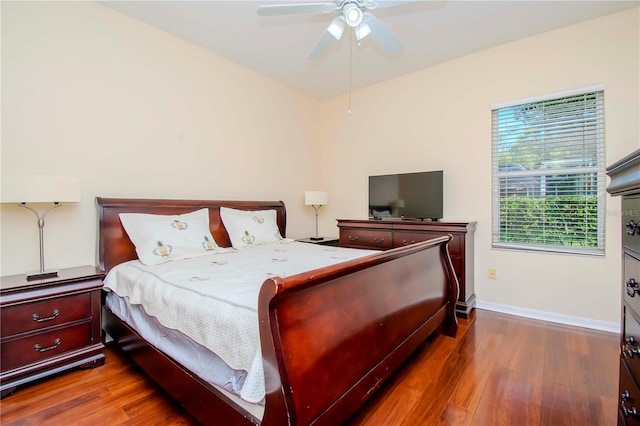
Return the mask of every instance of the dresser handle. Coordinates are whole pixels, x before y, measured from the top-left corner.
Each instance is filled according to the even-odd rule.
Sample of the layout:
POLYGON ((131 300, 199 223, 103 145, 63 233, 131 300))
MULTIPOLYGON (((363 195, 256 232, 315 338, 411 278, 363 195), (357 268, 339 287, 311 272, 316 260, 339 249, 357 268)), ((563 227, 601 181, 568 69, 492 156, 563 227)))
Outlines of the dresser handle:
POLYGON ((630 348, 628 344, 626 345, 625 346, 625 351, 628 357, 630 358, 634 358, 634 354, 636 356, 640 356, 640 349, 636 348, 634 349, 630 348))
POLYGON ((630 415, 634 417, 638 417, 638 412, 636 408, 636 407, 627 408, 625 405, 625 401, 632 401, 633 399, 630 394, 628 390, 625 390, 621 395, 621 400, 620 404, 621 410, 624 416, 627 417, 630 415))
MULTIPOLYGON (((633 358, 635 356, 640 356, 640 349, 637 348, 638 343, 635 339, 634 336, 628 336, 625 340, 624 350, 629 358, 633 358), (631 346, 635 347, 635 349, 632 349, 631 346)), ((626 394, 622 394, 624 399, 626 394)))
POLYGON ((56 349, 61 344, 61 340, 60 338, 56 338, 53 345, 48 347, 43 348, 40 344, 35 344, 34 346, 34 350, 35 350, 42 353, 51 350, 56 349))
POLYGON ((348 239, 351 241, 356 241, 360 238, 357 236, 348 236, 348 239))
POLYGON ((413 240, 410 242, 409 242, 405 240, 403 240, 402 243, 404 245, 408 245, 413 244, 417 241, 413 240))
POLYGON ((631 297, 635 297, 635 293, 640 293, 640 290, 638 284, 634 278, 630 278, 626 283, 627 289, 627 294, 631 297))
POLYGON ((377 239, 379 238, 373 237, 372 240, 375 243, 383 243, 385 239, 386 238, 377 239))
POLYGON ((630 395, 628 390, 625 390, 620 397, 620 410, 625 417, 629 417, 630 415, 634 417, 638 417, 638 410, 634 407, 628 408, 624 405, 625 401, 632 401, 633 399, 630 395))
POLYGON ((629 409, 625 406, 624 402, 621 402, 621 409, 622 411, 624 416, 627 417, 630 415, 634 417, 637 417, 638 413, 636 407, 632 407, 629 409))
POLYGON ((37 313, 32 314, 32 319, 35 321, 41 323, 39 322, 49 321, 55 319, 58 315, 59 317, 60 311, 56 308, 52 313, 52 315, 48 317, 42 318, 41 319, 37 313))

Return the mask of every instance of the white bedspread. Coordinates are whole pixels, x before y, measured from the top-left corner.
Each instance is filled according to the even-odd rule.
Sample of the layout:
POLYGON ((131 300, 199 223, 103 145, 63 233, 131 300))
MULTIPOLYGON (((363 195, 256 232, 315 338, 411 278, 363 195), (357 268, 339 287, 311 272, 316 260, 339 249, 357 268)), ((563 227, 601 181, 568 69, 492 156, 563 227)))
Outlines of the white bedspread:
POLYGON ((270 275, 288 276, 371 254, 376 251, 340 248, 284 240, 284 241, 237 251, 229 251, 208 256, 170 262, 158 265, 146 266, 136 260, 124 263, 113 268, 105 278, 105 287, 124 297, 128 297, 130 303, 142 305, 146 312, 166 327, 179 330, 197 342, 214 352, 232 368, 247 371, 247 377, 240 393, 241 398, 257 404, 264 398, 265 392, 257 313, 257 303, 260 286, 270 275))

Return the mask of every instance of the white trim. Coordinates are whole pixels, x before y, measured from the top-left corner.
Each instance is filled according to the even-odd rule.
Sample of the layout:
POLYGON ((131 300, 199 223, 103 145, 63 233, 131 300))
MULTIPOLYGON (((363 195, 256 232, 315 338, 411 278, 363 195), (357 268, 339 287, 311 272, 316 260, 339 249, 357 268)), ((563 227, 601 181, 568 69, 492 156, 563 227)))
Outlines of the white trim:
POLYGON ((517 100, 508 101, 491 105, 491 110, 495 110, 501 108, 530 103, 571 96, 581 94, 605 90, 605 84, 600 84, 591 86, 563 91, 550 94, 541 95, 517 100))
POLYGON ((534 319, 574 326, 599 330, 613 333, 620 334, 621 328, 619 323, 594 320, 586 318, 535 310, 508 305, 499 304, 480 300, 476 300, 476 308, 481 309, 534 319))

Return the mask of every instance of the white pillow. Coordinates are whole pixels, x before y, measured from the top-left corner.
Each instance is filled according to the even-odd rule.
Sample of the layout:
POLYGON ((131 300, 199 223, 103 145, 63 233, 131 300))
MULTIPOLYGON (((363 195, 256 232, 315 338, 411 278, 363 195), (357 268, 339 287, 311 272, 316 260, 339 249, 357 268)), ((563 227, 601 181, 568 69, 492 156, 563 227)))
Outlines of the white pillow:
POLYGON ((118 215, 129 237, 135 246, 140 261, 146 265, 158 264, 173 260, 195 257, 214 253, 219 248, 212 236, 209 227, 209 213, 207 207, 190 213, 179 215, 160 215, 133 213, 122 213, 118 215))
POLYGON ((221 217, 229 236, 232 246, 236 249, 240 249, 283 240, 277 225, 277 214, 275 210, 269 210, 249 211, 220 207, 220 213, 221 217))

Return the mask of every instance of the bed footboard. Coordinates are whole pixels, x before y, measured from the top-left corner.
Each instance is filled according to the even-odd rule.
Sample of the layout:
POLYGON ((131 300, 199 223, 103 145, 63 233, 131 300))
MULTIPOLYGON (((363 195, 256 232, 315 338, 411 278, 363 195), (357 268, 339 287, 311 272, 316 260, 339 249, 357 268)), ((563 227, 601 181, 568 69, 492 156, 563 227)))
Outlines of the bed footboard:
POLYGON ((348 419, 362 404, 406 359, 441 324, 446 335, 455 336, 457 331, 455 305, 458 295, 458 286, 447 249, 451 236, 433 240, 383 252, 330 267, 286 278, 275 277, 264 282, 260 295, 259 315, 267 394, 262 426, 283 425, 338 424, 348 419))

